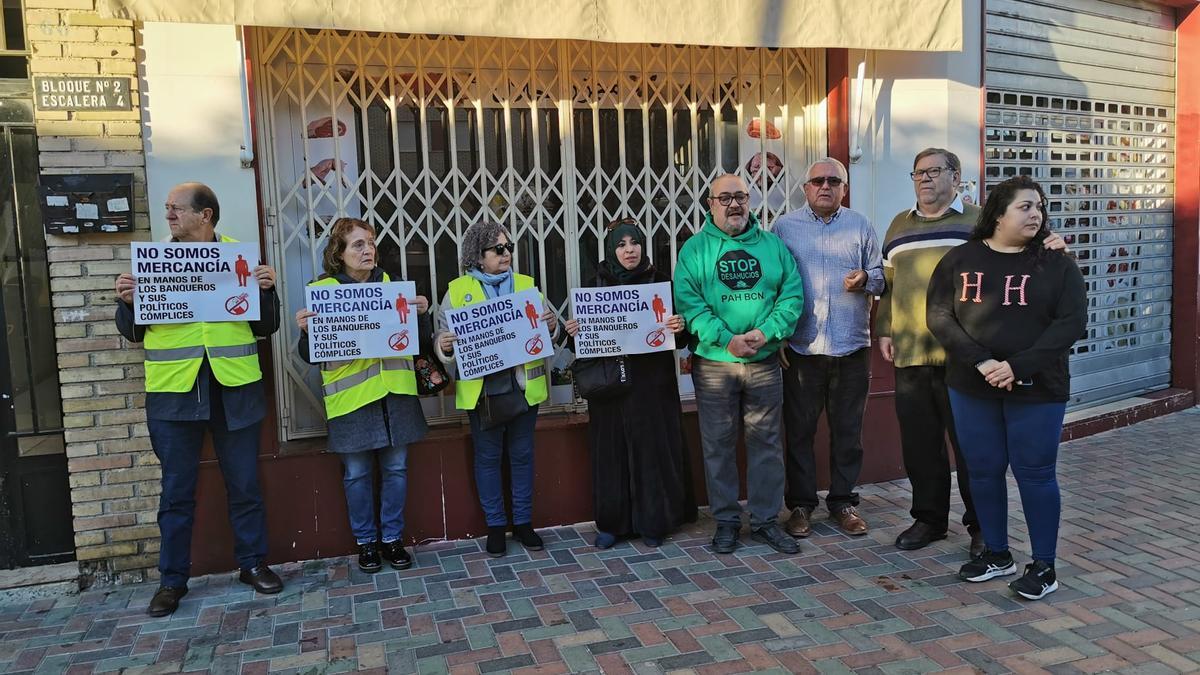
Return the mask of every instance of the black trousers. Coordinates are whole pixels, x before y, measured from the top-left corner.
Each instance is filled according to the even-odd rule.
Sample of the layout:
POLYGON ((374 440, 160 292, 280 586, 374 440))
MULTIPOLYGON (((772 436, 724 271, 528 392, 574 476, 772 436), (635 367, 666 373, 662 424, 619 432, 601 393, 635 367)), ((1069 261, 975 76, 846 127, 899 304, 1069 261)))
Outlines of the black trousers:
POLYGON ((954 428, 954 423, 945 380, 945 368, 940 366, 913 366, 895 369, 895 405, 900 428, 903 460, 912 488, 912 518, 940 529, 946 529, 949 521, 950 467, 946 443, 947 432, 954 452, 959 490, 964 504, 963 524, 971 531, 978 530, 978 521, 971 495, 967 464, 962 455, 954 428))
POLYGON ((785 504, 790 510, 800 506, 811 510, 819 504, 814 449, 814 438, 820 416, 825 411, 830 433, 830 488, 825 504, 831 513, 846 507, 859 505, 859 497, 854 491, 862 468, 863 450, 861 439, 862 424, 869 385, 870 351, 868 347, 841 357, 799 354, 786 346, 790 366, 784 373, 784 403, 787 451, 785 504))

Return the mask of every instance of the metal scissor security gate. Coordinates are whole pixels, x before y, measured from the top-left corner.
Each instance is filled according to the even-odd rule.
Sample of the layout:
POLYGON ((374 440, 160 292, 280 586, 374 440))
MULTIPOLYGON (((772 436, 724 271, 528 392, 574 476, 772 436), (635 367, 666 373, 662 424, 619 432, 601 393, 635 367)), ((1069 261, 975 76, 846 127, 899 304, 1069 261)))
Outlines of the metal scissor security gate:
MULTIPOLYGON (((303 286, 319 274, 328 225, 338 216, 357 216, 376 226, 380 265, 390 274, 415 281, 419 291, 436 303, 458 272, 458 245, 468 225, 485 218, 502 221, 517 238, 517 269, 533 276, 560 317, 568 315, 568 290, 594 273, 605 224, 622 217, 636 218, 649 234, 649 254, 660 268, 671 269, 680 244, 704 221, 706 184, 719 173, 736 172, 749 178, 764 223, 803 203, 803 170, 824 152, 824 51, 778 50, 405 35, 319 30, 253 29, 258 130, 270 246, 280 269, 284 309, 289 315, 304 305, 303 286)), ((276 338, 282 428, 287 439, 325 432, 318 373, 294 355, 298 329, 288 321, 276 338)), ((444 396, 424 402, 430 418, 453 415, 453 401, 444 396)), ((551 404, 575 405, 569 387, 555 386, 551 404)))
POLYGON ((1051 228, 1064 235, 1076 255, 1089 292, 1088 334, 1075 345, 1072 355, 1072 405, 1105 402, 1166 387, 1170 379, 1174 155, 1174 108, 1175 44, 1173 11, 1144 1, 1071 0, 1053 7, 1033 0, 989 0, 987 10, 985 187, 1022 173, 1040 182, 1048 193, 1051 228))

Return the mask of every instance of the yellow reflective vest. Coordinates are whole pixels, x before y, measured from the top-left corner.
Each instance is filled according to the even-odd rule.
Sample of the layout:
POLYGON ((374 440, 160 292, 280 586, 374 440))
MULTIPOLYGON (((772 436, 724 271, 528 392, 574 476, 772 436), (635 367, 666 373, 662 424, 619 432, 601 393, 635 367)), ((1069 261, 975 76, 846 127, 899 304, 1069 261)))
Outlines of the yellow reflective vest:
MULTIPOLYGON (((412 356, 388 358, 365 358, 346 361, 329 362, 320 364, 324 399, 328 419, 344 415, 385 397, 388 393, 416 395, 417 391, 416 380, 412 356)), ((312 283, 308 286, 321 286, 336 285, 340 283, 336 278, 328 277, 312 283)), ((383 281, 387 283, 391 279, 384 272, 383 281)))
MULTIPOLYGON (((479 280, 466 274, 451 281, 449 285, 449 295, 452 307, 456 309, 462 307, 483 302, 487 299, 482 285, 479 280)), ((526 378, 525 397, 529 405, 536 405, 548 399, 548 381, 546 364, 544 358, 524 364, 526 378)), ((483 385, 483 378, 456 381, 456 408, 463 410, 472 410, 477 406, 483 385)), ((514 291, 518 292, 535 287, 534 279, 526 275, 514 273, 514 291)))
MULTIPOLYGON (((188 392, 193 388, 204 358, 208 358, 213 373, 219 383, 229 387, 245 385, 262 379, 255 338, 248 322, 244 321, 200 322, 169 324, 154 324, 147 327, 144 337, 146 392, 188 392)), ((220 241, 225 244, 237 241, 221 234, 220 241)))

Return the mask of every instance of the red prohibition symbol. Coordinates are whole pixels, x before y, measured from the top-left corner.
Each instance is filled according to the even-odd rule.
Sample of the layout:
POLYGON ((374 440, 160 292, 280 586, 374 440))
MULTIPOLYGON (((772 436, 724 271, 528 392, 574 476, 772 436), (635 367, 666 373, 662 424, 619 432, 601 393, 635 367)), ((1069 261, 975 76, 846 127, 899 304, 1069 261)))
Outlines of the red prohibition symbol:
POLYGON ((391 349, 398 352, 405 350, 409 344, 409 333, 406 329, 402 331, 391 335, 388 340, 388 344, 391 349))
POLYGON ((529 339, 525 344, 525 349, 528 355, 538 355, 543 349, 543 341, 541 336, 535 336, 529 339))
POLYGON ((244 293, 239 295, 233 296, 227 299, 225 303, 225 308, 228 313, 235 316, 244 314, 249 308, 248 294, 244 293))
POLYGON ((665 329, 661 328, 658 328, 647 334, 645 340, 648 345, 652 347, 658 347, 664 344, 665 340, 665 329))

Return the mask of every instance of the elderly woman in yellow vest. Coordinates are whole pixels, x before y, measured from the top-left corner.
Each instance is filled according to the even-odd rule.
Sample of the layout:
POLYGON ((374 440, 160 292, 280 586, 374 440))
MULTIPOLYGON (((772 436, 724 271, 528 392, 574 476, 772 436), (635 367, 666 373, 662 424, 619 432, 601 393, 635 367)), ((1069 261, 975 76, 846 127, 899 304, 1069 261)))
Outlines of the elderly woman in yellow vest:
MULTIPOLYGON (((468 411, 474 449, 474 469, 478 494, 489 530, 485 548, 490 556, 499 557, 505 555, 507 525, 500 463, 506 450, 509 458, 514 537, 529 550, 542 550, 543 542, 532 528, 533 444, 538 405, 548 398, 549 382, 545 361, 538 360, 478 379, 459 380, 456 385, 456 407, 468 411), (521 390, 529 410, 501 424, 490 427, 479 411, 482 396, 496 395, 521 390)), ((512 271, 512 259, 515 246, 509 233, 498 224, 484 222, 472 225, 466 232, 460 249, 460 263, 465 273, 450 282, 448 291, 440 306, 444 308, 458 308, 535 287, 534 278, 512 271)), ((453 361, 456 336, 446 328, 444 316, 438 315, 438 356, 448 365, 453 361)), ((541 317, 552 334, 557 330, 557 320, 552 310, 546 310, 541 317)))
MULTIPOLYGON (((408 569, 413 563, 403 544, 407 446, 425 436, 427 427, 418 397, 412 357, 379 358, 321 363, 321 372, 329 434, 329 450, 342 456, 344 471, 343 481, 351 528, 358 544, 360 569, 371 573, 382 568, 381 556, 395 569, 408 569), (379 519, 382 529, 376 524, 374 463, 377 459, 382 474, 379 519)), ((371 226, 359 219, 341 218, 334 222, 323 257, 324 273, 312 286, 388 282, 390 277, 376 266, 375 232, 371 226)), ((295 316, 301 335, 298 346, 299 355, 310 364, 308 320, 315 313, 303 308, 295 316)), ((420 315, 428 309, 428 299, 422 295, 408 300, 420 315)))

